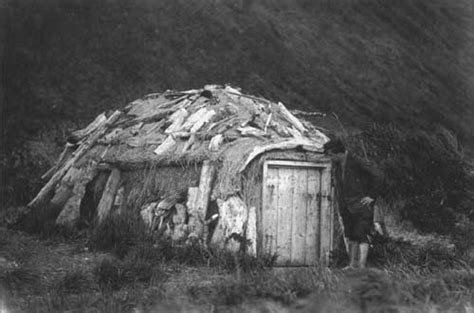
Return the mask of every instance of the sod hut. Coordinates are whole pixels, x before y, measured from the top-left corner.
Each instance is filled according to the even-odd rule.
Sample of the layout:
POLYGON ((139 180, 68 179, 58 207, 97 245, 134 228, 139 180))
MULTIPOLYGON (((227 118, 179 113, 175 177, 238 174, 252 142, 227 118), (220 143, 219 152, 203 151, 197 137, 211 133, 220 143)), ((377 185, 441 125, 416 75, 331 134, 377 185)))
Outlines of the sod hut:
POLYGON ((34 208, 45 204, 58 208, 57 224, 75 228, 84 219, 100 224, 112 214, 121 214, 125 211, 141 216, 150 232, 170 237, 176 242, 196 241, 236 251, 242 249, 253 255, 278 255, 277 265, 311 265, 326 259, 332 247, 335 215, 333 196, 334 190, 331 160, 323 154, 323 145, 330 139, 311 124, 297 118, 282 104, 243 94, 236 88, 211 85, 198 90, 174 91, 147 95, 114 112, 102 113, 87 127, 72 133, 64 150, 55 166, 42 177, 48 181, 28 206, 34 208))

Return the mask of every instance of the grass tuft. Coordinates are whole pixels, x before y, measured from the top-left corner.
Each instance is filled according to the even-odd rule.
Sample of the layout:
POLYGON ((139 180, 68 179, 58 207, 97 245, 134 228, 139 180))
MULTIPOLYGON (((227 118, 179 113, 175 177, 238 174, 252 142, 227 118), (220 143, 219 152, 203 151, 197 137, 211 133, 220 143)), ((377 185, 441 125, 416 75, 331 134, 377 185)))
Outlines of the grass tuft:
POLYGON ((0 270, 0 285, 4 287, 8 290, 13 294, 35 292, 40 286, 40 277, 38 273, 34 270, 29 268, 23 268, 21 267, 8 270, 0 270))
POLYGON ((65 273, 63 277, 55 284, 55 289, 58 294, 66 295, 69 294, 77 294, 88 291, 92 288, 92 283, 90 279, 86 273, 80 270, 65 273))
POLYGON ((126 211, 120 214, 113 214, 109 216, 101 223, 93 228, 90 233, 88 245, 93 250, 105 250, 110 251, 120 257, 124 257, 135 244, 147 240, 148 236, 146 232, 146 227, 138 215, 130 211, 126 211))

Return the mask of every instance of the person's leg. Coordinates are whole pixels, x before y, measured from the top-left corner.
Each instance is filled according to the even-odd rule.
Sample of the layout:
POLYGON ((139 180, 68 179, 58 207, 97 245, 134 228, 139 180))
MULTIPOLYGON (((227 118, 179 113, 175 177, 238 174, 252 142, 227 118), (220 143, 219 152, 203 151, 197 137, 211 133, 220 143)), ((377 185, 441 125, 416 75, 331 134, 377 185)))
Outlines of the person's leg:
POLYGON ((355 241, 350 241, 350 253, 349 258, 350 256, 350 262, 349 267, 352 268, 357 268, 358 264, 359 248, 359 243, 355 241))
POLYGON ((367 243, 360 243, 359 246, 359 264, 358 264, 360 268, 365 268, 366 266, 367 257, 369 248, 369 244, 367 243))

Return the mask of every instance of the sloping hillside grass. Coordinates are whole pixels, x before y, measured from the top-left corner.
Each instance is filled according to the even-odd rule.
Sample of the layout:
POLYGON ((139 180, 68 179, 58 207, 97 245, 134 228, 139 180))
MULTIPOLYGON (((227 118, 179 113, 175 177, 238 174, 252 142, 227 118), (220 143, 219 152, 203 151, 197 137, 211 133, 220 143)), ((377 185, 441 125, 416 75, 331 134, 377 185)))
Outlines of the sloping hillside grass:
MULTIPOLYGON (((40 186, 39 176, 53 161, 69 130, 85 125, 99 112, 116 107, 150 92, 172 89, 196 88, 208 83, 229 83, 242 87, 246 92, 282 101, 293 108, 315 111, 335 112, 350 134, 364 130, 364 140, 384 153, 391 153, 383 145, 372 144, 388 137, 378 137, 373 124, 403 130, 405 136, 397 137, 395 144, 403 146, 409 138, 414 142, 407 147, 418 147, 417 139, 440 128, 452 131, 466 148, 472 150, 474 123, 474 54, 473 8, 470 1, 422 0, 380 1, 376 0, 330 1, 286 0, 282 1, 222 0, 185 1, 115 0, 84 1, 72 0, 21 1, 9 2, 3 12, 7 21, 3 33, 2 83, 3 87, 0 168, 2 201, 4 205, 25 203, 40 186)), ((400 168, 408 158, 411 165, 404 174, 432 160, 424 154, 412 153, 406 149, 386 159, 392 169, 400 168)), ((436 175, 443 187, 451 183, 452 175, 436 175)), ((396 190, 404 190, 404 177, 399 177, 392 182, 396 190)), ((455 153, 456 170, 464 164, 459 148, 455 153)), ((431 176, 418 175, 415 183, 422 184, 431 176)), ((421 172, 431 173, 429 166, 421 172)), ((431 189, 421 194, 428 197, 431 189)))

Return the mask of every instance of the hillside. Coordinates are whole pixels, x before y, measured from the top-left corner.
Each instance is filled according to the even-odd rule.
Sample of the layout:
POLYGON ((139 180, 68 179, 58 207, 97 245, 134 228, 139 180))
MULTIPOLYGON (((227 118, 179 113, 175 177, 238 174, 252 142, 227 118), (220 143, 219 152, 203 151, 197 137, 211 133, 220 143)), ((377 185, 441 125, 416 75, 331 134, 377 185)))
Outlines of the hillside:
POLYGON ((369 125, 393 125, 398 128, 430 131, 441 126, 454 133, 469 152, 473 150, 474 128, 474 45, 473 10, 469 0, 459 0, 454 4, 446 0, 360 1, 318 1, 296 0, 275 1, 229 0, 182 1, 117 0, 83 1, 75 0, 11 1, 2 12, 6 22, 3 33, 2 83, 4 95, 0 112, 2 116, 1 156, 2 196, 4 203, 24 203, 38 187, 38 177, 52 162, 68 131, 84 125, 101 111, 122 105, 147 93, 172 89, 190 89, 210 83, 228 83, 242 87, 246 92, 281 101, 292 108, 336 113, 349 130, 365 129, 369 125))

